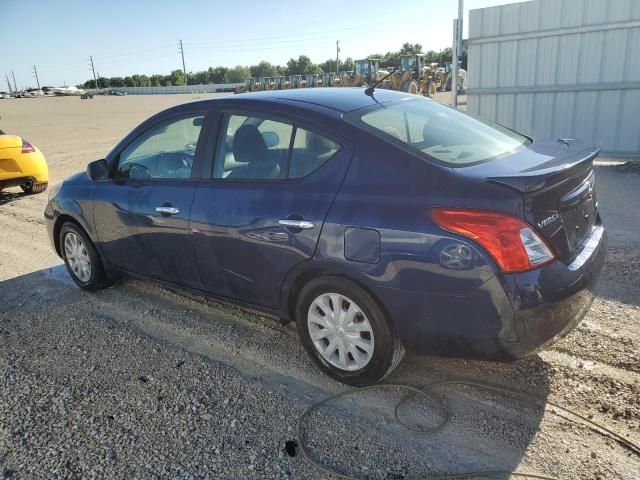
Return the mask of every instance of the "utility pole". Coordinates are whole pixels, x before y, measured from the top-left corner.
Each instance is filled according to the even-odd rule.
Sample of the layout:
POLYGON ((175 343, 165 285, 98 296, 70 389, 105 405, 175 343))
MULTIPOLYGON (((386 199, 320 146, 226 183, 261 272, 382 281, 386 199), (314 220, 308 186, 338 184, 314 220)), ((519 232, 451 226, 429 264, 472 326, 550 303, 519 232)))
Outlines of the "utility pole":
POLYGON ((339 44, 339 40, 336 40, 336 76, 340 75, 339 74, 339 55, 340 51, 339 44))
POLYGON ((185 77, 185 84, 188 84, 188 80, 185 63, 184 56, 184 51, 182 41, 183 40, 179 40, 179 54, 180 52, 182 58, 183 70, 185 77))
POLYGON ((39 90, 40 88, 39 80, 38 76, 36 66, 34 63, 33 68, 33 73, 36 79, 38 87, 39 90))
POLYGON ((13 81, 14 87, 14 91, 17 92, 18 90, 16 84, 15 76, 13 71, 11 72, 12 74, 13 81))
POLYGON ((463 6, 464 0, 458 0, 458 18, 454 20, 454 33, 452 53, 452 88, 452 103, 454 107, 458 107, 458 101, 457 97, 458 91, 458 61, 461 56, 462 52, 463 17, 463 6))
POLYGON ((10 82, 9 78, 7 74, 5 74, 6 79, 9 89, 9 93, 13 93, 13 89, 10 82))
POLYGON ((90 62, 90 66, 92 70, 94 79, 94 85, 96 88, 97 91, 99 88, 98 80, 97 79, 94 64, 92 57, 91 55, 89 58, 90 62))

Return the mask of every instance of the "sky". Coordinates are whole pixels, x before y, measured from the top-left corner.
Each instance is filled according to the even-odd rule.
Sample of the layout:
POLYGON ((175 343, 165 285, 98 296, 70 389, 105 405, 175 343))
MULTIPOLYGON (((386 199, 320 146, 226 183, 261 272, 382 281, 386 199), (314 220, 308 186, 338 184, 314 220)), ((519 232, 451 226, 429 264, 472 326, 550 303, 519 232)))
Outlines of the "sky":
MULTIPOLYGON (((453 18, 457 16, 458 0, 398 0, 394 1, 330 0, 234 0, 230 1, 210 0, 111 0, 100 2, 69 0, 0 0, 0 46, 0 90, 7 90, 5 75, 13 71, 19 89, 37 85, 33 70, 35 64, 41 86, 77 85, 93 77, 88 63, 91 54, 98 74, 107 77, 157 73, 166 74, 183 67, 177 44, 182 39, 187 71, 205 70, 210 66, 252 65, 262 60, 284 65, 289 58, 305 54, 318 64, 336 55, 336 40, 340 41, 340 58, 363 58, 370 54, 398 50, 404 42, 420 43, 426 51, 451 47, 453 18)), ((508 0, 465 0, 464 35, 466 39, 468 10, 514 2, 508 0)))

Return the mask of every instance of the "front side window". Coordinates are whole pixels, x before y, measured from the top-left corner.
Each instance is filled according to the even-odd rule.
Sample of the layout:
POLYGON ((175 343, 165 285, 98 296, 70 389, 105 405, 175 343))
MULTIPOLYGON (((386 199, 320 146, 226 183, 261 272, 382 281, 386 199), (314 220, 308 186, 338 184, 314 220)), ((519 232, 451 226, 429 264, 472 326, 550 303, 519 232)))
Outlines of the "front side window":
POLYGON ((195 114, 188 116, 169 120, 158 125, 143 133, 123 150, 119 157, 117 177, 121 179, 148 179, 152 178, 169 179, 185 179, 190 178, 197 144, 204 118, 203 114, 195 114))
POLYGON ((340 148, 337 143, 324 136, 282 121, 260 117, 236 115, 226 115, 223 125, 223 132, 214 163, 214 178, 233 180, 273 180, 303 177, 314 171, 336 154, 340 148))
POLYGON ((519 134, 491 122, 464 113, 436 102, 425 99, 418 98, 380 106, 373 110, 351 114, 348 118, 350 122, 363 127, 373 133, 425 156, 452 166, 464 166, 483 162, 515 152, 529 143, 529 139, 519 134))

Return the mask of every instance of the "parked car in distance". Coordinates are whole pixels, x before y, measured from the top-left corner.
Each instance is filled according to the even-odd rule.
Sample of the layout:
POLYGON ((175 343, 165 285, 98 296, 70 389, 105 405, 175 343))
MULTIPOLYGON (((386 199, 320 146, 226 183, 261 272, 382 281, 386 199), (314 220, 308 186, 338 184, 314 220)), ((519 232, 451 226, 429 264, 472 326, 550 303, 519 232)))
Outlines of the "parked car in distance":
POLYGON ((48 184, 48 167, 43 153, 21 136, 6 134, 0 130, 0 191, 5 188, 20 186, 25 193, 39 193, 45 191, 48 184))
POLYGON ((249 93, 180 105, 153 116, 127 135, 104 159, 91 162, 86 169, 52 188, 44 216, 54 250, 62 257, 73 280, 84 289, 96 291, 124 272, 246 305, 296 322, 302 343, 314 362, 331 377, 354 386, 379 382, 398 365, 406 349, 430 354, 512 360, 533 353, 571 331, 588 311, 604 261, 606 237, 598 210, 593 164, 599 150, 575 140, 538 141, 422 97, 385 90, 323 88, 249 93))

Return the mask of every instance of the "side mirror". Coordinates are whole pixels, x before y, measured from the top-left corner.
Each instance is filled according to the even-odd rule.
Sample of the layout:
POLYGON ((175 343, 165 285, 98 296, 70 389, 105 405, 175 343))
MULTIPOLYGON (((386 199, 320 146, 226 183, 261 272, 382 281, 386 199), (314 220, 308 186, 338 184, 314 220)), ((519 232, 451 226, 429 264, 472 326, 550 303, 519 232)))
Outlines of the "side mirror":
POLYGON ((100 159, 89 163, 87 166, 87 174, 92 180, 97 181, 104 180, 108 179, 108 165, 104 159, 100 159))

